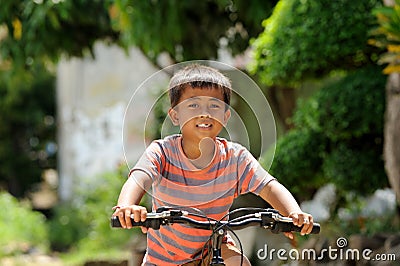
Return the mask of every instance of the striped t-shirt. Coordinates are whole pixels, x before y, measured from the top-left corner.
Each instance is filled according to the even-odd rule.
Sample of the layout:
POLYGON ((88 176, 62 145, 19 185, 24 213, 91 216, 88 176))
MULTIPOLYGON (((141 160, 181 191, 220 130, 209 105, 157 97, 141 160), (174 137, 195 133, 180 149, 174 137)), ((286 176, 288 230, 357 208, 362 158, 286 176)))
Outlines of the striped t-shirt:
MULTIPOLYGON (((264 186, 274 178, 265 171, 247 149, 239 144, 228 141, 222 138, 217 138, 214 158, 208 166, 202 169, 197 169, 184 154, 181 144, 182 135, 173 135, 160 140, 152 142, 131 172, 138 171, 144 171, 152 178, 152 189, 151 193, 153 210, 163 206, 173 206, 187 209, 196 208, 202 213, 214 219, 220 220, 223 216, 227 214, 234 200, 238 195, 250 192, 258 195, 264 186)), ((211 231, 191 228, 189 225, 176 224, 168 226, 163 226, 158 230, 149 229, 147 236, 147 251, 143 265, 179 265, 200 257, 204 245, 209 239, 211 231)))

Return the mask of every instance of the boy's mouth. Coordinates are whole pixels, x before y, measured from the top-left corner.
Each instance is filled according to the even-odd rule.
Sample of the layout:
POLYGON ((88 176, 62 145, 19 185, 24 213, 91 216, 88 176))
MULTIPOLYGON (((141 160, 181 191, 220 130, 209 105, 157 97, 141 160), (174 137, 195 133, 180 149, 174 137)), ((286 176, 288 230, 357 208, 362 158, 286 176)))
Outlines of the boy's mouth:
POLYGON ((212 124, 206 123, 199 123, 201 124, 197 124, 196 127, 201 128, 208 128, 212 127, 212 124))

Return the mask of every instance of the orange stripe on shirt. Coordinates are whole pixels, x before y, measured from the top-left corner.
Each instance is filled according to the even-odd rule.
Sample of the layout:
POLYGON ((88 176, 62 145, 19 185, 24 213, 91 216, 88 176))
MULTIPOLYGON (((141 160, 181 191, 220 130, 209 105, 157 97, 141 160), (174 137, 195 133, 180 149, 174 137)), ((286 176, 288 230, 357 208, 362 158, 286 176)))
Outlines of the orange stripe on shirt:
MULTIPOLYGON (((162 249, 165 249, 172 252, 182 258, 179 259, 181 259, 190 258, 192 254, 189 254, 185 252, 179 247, 171 245, 167 243, 158 237, 158 235, 154 234, 152 234, 152 238, 153 236, 159 243, 163 243, 162 249)), ((167 252, 165 253, 161 253, 162 255, 166 257, 173 257, 167 252)), ((151 242, 153 242, 156 246, 156 243, 152 241, 148 237, 148 241, 151 242)), ((161 247, 157 245, 160 248, 162 248, 161 247)), ((159 249, 155 249, 155 250, 159 250, 159 249)), ((159 253, 161 252, 156 252, 159 253)))

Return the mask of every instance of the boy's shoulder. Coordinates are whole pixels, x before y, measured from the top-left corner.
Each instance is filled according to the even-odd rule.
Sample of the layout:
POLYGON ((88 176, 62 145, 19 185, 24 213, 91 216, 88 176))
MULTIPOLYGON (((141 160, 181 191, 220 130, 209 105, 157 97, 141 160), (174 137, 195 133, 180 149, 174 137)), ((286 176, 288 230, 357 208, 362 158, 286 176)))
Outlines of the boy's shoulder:
POLYGON ((173 135, 168 135, 162 138, 158 139, 154 141, 155 143, 164 144, 176 144, 177 142, 181 140, 182 136, 181 134, 171 134, 173 135))
POLYGON ((237 142, 225 139, 226 138, 217 137, 217 141, 220 145, 220 146, 224 147, 224 149, 233 154, 238 155, 243 153, 243 152, 247 153, 248 151, 246 147, 241 144, 237 142))
POLYGON ((178 146, 181 139, 181 134, 172 134, 174 135, 169 135, 159 139, 154 140, 150 143, 150 147, 152 146, 151 150, 157 147, 164 149, 168 149, 173 148, 178 146))

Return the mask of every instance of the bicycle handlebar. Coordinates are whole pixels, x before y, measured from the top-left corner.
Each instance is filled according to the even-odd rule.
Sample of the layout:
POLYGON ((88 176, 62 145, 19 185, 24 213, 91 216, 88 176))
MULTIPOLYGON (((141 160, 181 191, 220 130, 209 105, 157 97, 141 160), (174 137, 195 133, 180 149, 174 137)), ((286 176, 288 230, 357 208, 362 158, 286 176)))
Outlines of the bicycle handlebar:
MULTIPOLYGON (((257 225, 271 230, 272 233, 289 232, 300 232, 302 228, 293 224, 292 219, 281 215, 274 209, 267 209, 259 210, 250 214, 227 221, 217 221, 213 220, 201 221, 188 217, 192 215, 186 211, 175 209, 171 209, 167 210, 163 210, 156 212, 147 213, 147 217, 145 221, 141 222, 135 222, 132 215, 131 218, 132 226, 142 226, 158 230, 163 225, 165 225, 177 223, 190 225, 197 229, 214 230, 225 226, 231 229, 242 229, 251 226, 257 225)), ((111 217, 111 227, 116 228, 122 227, 118 218, 119 217, 111 217)), ((311 232, 313 234, 318 234, 320 231, 320 224, 316 223, 313 223, 313 228, 311 232)))

